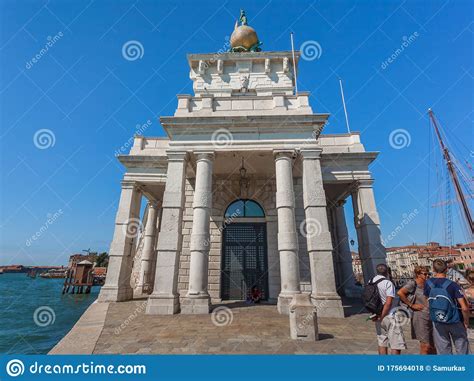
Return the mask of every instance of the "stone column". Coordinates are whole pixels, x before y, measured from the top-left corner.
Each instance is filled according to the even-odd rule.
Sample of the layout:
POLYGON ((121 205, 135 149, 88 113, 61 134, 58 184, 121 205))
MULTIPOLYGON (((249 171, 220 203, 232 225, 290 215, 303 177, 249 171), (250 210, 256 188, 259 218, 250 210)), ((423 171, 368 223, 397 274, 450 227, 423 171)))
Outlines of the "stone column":
POLYGON ((152 255, 149 266, 151 268, 149 282, 153 291, 154 287, 155 281, 155 276, 157 256, 157 248, 159 232, 161 229, 162 206, 162 205, 161 201, 158 205, 157 214, 156 226, 155 231, 155 238, 152 253, 152 255))
POLYGON ((158 205, 150 201, 148 203, 148 212, 145 227, 143 249, 141 260, 139 277, 137 287, 137 292, 139 295, 143 294, 143 286, 151 287, 152 273, 153 270, 152 263, 154 256, 157 225, 158 205))
POLYGON ((158 236, 155 280, 153 293, 149 297, 146 312, 148 314, 173 314, 179 312, 178 275, 179 257, 181 252, 182 244, 182 224, 185 196, 185 180, 187 160, 187 153, 183 151, 176 152, 167 151, 168 163, 166 186, 163 198, 161 224, 161 228, 158 236))
POLYGON ((141 199, 142 195, 136 183, 131 181, 123 181, 121 194, 115 222, 115 230, 109 254, 109 264, 105 284, 101 289, 98 301, 113 302, 130 300, 133 296, 133 290, 130 283, 132 269, 134 249, 136 242, 141 222, 139 218, 141 199))
POLYGON ((375 267, 381 263, 386 263, 386 251, 381 241, 380 222, 376 207, 373 189, 373 180, 360 180, 357 185, 357 189, 352 194, 352 198, 354 209, 355 226, 357 231, 359 252, 362 265, 362 270, 364 277, 364 281, 367 282, 376 275, 375 267))
POLYGON ((210 297, 208 291, 208 271, 210 240, 210 216, 212 204, 212 178, 214 154, 211 152, 196 152, 196 178, 193 202, 193 223, 190 246, 190 261, 189 284, 188 292, 185 299, 182 300, 181 312, 184 314, 196 314, 209 313, 210 309, 210 297))
POLYGON ((346 223, 344 208, 345 200, 342 200, 337 202, 334 208, 334 219, 336 229, 337 259, 337 264, 339 271, 341 287, 345 296, 352 297, 356 297, 360 296, 360 291, 355 286, 355 278, 352 265, 352 259, 349 241, 348 231, 346 223))
POLYGON ((322 172, 320 162, 321 150, 313 149, 303 149, 301 153, 303 165, 303 199, 305 211, 307 248, 310 260, 311 277, 312 289, 311 298, 317 309, 318 317, 344 317, 344 314, 340 298, 336 291, 336 284, 334 271, 332 239, 329 229, 325 192, 323 186, 322 172))
POLYGON ((333 264, 335 276, 336 284, 336 289, 339 295, 341 295, 341 284, 342 284, 340 271, 339 264, 339 249, 337 243, 337 236, 335 210, 335 205, 328 205, 327 210, 329 229, 334 250, 333 251, 333 264))
POLYGON ((301 293, 300 286, 299 260, 298 253, 298 244, 295 219, 295 199, 293 187, 293 176, 292 171, 294 150, 281 151, 274 151, 275 156, 276 176, 276 204, 278 220, 278 248, 280 260, 281 290, 278 299, 278 311, 282 314, 289 314, 289 306, 294 295, 301 293))

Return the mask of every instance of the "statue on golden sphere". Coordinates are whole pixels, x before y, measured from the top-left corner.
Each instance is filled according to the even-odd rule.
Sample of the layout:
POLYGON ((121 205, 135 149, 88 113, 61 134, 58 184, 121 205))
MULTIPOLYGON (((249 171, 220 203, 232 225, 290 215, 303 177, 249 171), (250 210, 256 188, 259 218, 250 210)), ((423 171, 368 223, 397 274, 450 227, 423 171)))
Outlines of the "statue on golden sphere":
POLYGON ((235 24, 234 30, 230 38, 231 47, 230 50, 232 52, 257 52, 261 51, 260 47, 263 43, 259 41, 256 31, 252 27, 248 26, 247 21, 247 17, 244 10, 241 10, 239 20, 235 24))

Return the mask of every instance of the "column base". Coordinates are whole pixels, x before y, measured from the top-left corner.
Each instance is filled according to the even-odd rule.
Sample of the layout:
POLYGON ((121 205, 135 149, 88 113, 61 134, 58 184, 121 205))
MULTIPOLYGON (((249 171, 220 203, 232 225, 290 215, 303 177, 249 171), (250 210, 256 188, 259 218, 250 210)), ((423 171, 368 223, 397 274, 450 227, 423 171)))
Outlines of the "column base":
POLYGON ((133 298, 133 289, 130 287, 117 287, 103 286, 98 297, 98 302, 120 302, 134 299, 133 298))
POLYGON ((146 292, 143 292, 143 288, 142 287, 138 287, 134 289, 133 293, 133 297, 134 299, 137 298, 149 297, 150 294, 146 292))
POLYGON ((146 314, 151 315, 169 315, 178 314, 180 305, 179 302, 179 295, 167 295, 151 294, 148 299, 146 310, 146 314))
POLYGON ((297 292, 293 293, 280 293, 278 297, 277 308, 278 312, 283 315, 289 315, 289 306, 292 301, 295 294, 300 294, 297 292))
POLYGON ((317 295, 311 294, 311 300, 312 304, 316 307, 317 311, 317 317, 344 318, 344 311, 340 297, 336 294, 324 295, 317 295))
POLYGON ((193 297, 187 296, 181 300, 181 314, 209 314, 211 305, 210 300, 210 295, 205 295, 207 296, 193 297))
POLYGON ((151 286, 143 284, 137 284, 133 290, 133 297, 136 298, 145 297, 149 297, 151 294, 150 290, 151 291, 153 291, 153 287, 151 284, 151 286))

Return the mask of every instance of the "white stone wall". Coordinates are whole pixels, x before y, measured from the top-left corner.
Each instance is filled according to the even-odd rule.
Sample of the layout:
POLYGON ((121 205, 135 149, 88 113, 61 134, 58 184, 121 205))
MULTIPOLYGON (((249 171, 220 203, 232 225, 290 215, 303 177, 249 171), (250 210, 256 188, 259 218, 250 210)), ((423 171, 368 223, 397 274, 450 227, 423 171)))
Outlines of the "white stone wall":
POLYGON ((188 55, 190 66, 190 77, 193 81, 193 91, 198 96, 212 94, 216 96, 224 96, 242 90, 242 76, 247 78, 247 91, 255 92, 259 95, 268 95, 274 93, 281 93, 292 94, 294 86, 293 81, 293 74, 292 51, 280 52, 245 53, 244 55, 237 55, 233 53, 188 55))

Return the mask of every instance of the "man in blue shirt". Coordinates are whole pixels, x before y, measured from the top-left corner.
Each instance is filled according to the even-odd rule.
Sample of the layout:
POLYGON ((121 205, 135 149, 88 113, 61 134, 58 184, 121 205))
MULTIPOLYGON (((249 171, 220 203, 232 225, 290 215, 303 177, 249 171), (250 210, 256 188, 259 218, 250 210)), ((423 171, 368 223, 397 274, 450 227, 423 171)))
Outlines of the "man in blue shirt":
POLYGON ((424 292, 425 297, 429 297, 431 290, 430 282, 435 286, 440 286, 446 282, 450 282, 446 289, 449 296, 458 309, 457 313, 460 314, 460 321, 453 323, 449 323, 433 322, 433 333, 434 343, 438 354, 453 354, 452 349, 451 338, 454 344, 457 354, 469 354, 469 344, 467 336, 467 330, 469 323, 469 308, 462 289, 458 284, 446 278, 447 269, 447 265, 442 259, 436 259, 433 263, 434 276, 431 281, 425 283, 424 292))

